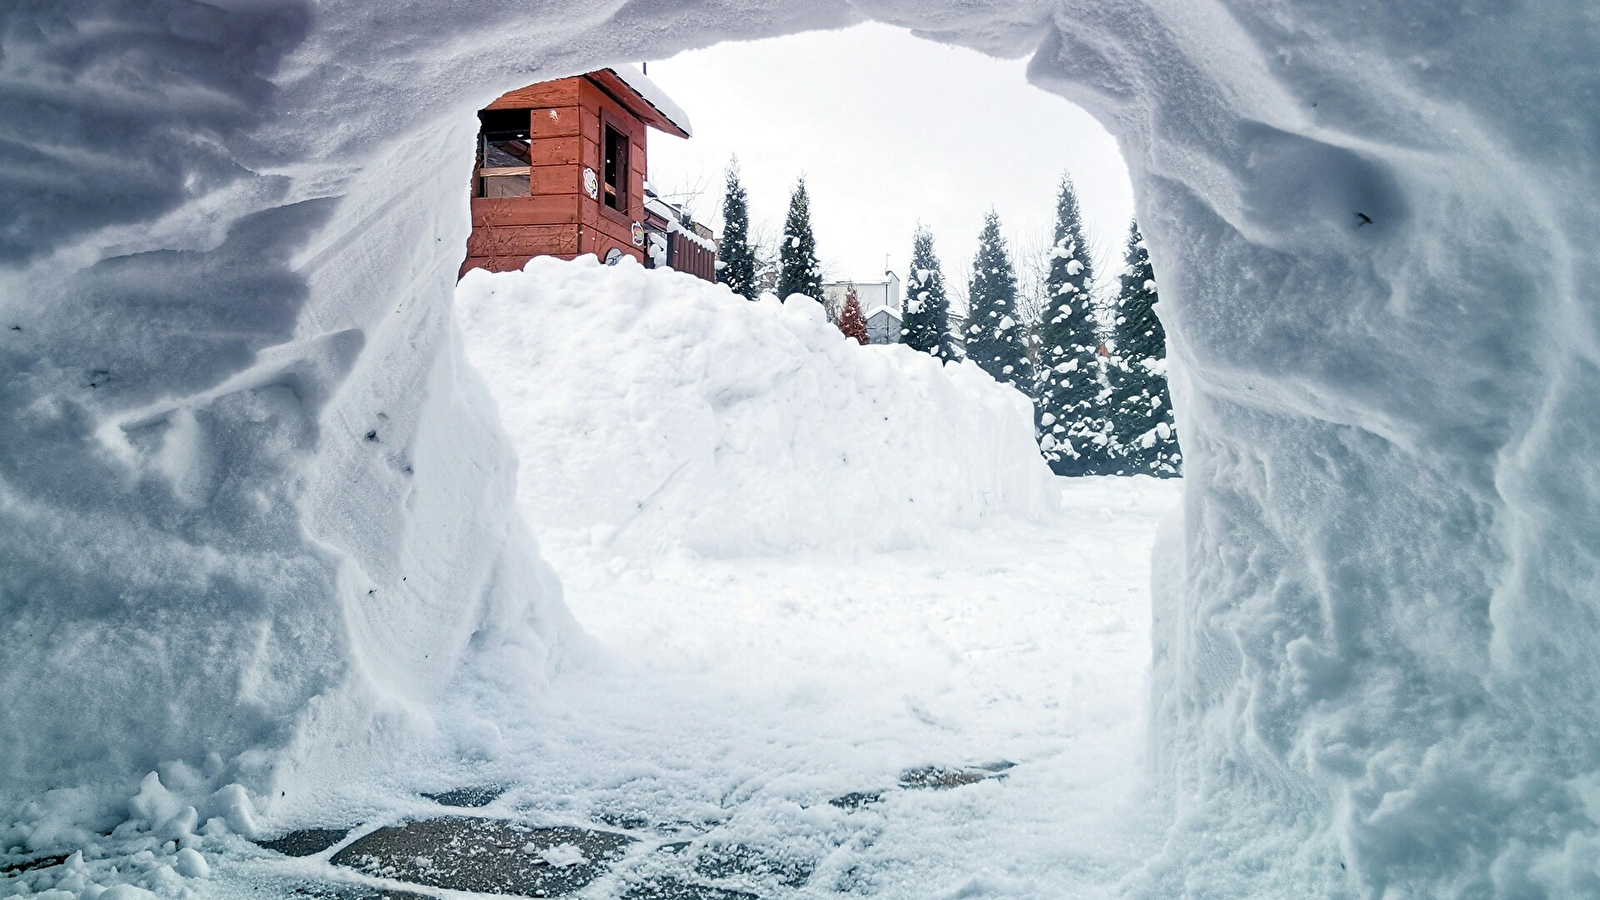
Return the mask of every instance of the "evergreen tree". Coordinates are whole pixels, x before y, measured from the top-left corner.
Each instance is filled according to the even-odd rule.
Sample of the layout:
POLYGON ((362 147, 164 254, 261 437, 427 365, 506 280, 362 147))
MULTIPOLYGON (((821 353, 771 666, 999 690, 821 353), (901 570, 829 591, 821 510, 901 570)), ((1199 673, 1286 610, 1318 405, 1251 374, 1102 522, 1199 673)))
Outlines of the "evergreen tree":
POLYGON ((974 361, 997 380, 1017 387, 1025 392, 1032 391, 1032 372, 1026 349, 1026 327, 1019 321, 1017 280, 1011 256, 1000 234, 999 217, 992 210, 986 218, 969 285, 965 345, 967 358, 974 361))
POLYGON ((1041 452, 1057 474, 1076 476, 1107 472, 1111 424, 1105 415, 1107 399, 1103 384, 1100 344, 1091 293, 1093 279, 1090 252, 1082 230, 1081 216, 1070 176, 1063 176, 1058 196, 1054 240, 1046 286, 1046 306, 1039 330, 1040 341, 1035 389, 1041 452))
POLYGON ((933 248, 933 237, 930 230, 919 224, 914 236, 913 252, 907 281, 902 326, 902 343, 945 360, 956 358, 949 332, 948 300, 939 262, 933 248))
POLYGON ((801 294, 822 303, 821 276, 809 211, 809 198, 804 179, 801 177, 793 194, 785 223, 780 254, 780 269, 777 287, 778 296, 784 300, 793 294, 801 294))
POLYGON ((1113 468, 1120 474, 1146 474, 1161 477, 1178 477, 1181 473, 1181 458, 1166 376, 1166 351, 1164 330, 1153 309, 1158 299, 1153 270, 1143 238, 1136 224, 1131 225, 1114 321, 1115 356, 1109 368, 1112 418, 1114 427, 1113 468))
POLYGON ((726 285, 736 294, 752 300, 758 296, 756 277, 756 254, 749 241, 749 218, 746 192, 739 179, 738 163, 736 157, 730 163, 726 176, 726 190, 723 207, 723 234, 718 254, 719 269, 718 281, 726 285))
POLYGON ((863 345, 869 343, 867 324, 854 287, 850 287, 847 292, 847 296, 838 318, 837 327, 847 336, 853 338, 863 345))

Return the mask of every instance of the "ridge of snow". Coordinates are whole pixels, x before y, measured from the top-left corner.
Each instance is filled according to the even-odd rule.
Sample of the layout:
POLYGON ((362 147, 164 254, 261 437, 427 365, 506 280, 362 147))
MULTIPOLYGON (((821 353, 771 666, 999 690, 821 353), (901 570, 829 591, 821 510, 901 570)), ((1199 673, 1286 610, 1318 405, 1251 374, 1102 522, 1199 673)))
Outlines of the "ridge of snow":
POLYGON ((717 556, 836 547, 870 549, 919 545, 938 529, 976 527, 997 516, 1038 517, 1055 508, 1055 483, 1033 444, 1032 402, 971 363, 945 364, 901 345, 863 346, 839 332, 810 300, 742 300, 720 285, 668 270, 650 270, 626 261, 607 267, 587 255, 571 262, 536 257, 521 272, 467 274, 457 290, 456 304, 466 355, 486 378, 520 458, 518 500, 525 518, 544 531, 603 529, 607 545, 682 547, 717 556), (914 477, 883 479, 884 471, 920 473, 914 477))

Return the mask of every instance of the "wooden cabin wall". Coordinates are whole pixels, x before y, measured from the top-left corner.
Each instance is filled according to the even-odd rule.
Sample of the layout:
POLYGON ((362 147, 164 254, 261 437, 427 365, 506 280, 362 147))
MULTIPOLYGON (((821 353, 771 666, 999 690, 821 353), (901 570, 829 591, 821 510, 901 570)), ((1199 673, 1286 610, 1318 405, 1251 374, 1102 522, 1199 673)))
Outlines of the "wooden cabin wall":
POLYGON ((629 162, 626 211, 612 210, 599 201, 583 196, 583 230, 579 253, 593 253, 602 260, 614 246, 643 263, 645 248, 633 245, 632 223, 643 223, 644 183, 647 177, 647 126, 588 78, 580 80, 580 104, 585 113, 595 117, 596 126, 585 133, 584 149, 586 165, 603 175, 600 143, 603 139, 603 124, 608 121, 629 135, 629 162))
POLYGON ((491 104, 488 109, 530 109, 530 195, 524 198, 472 199, 473 230, 462 272, 475 267, 499 271, 519 269, 533 256, 548 255, 568 259, 590 252, 603 259, 614 246, 643 263, 644 249, 633 244, 631 223, 643 221, 643 196, 647 170, 647 126, 590 80, 580 77, 539 84, 508 93, 491 104), (629 135, 629 176, 626 211, 612 210, 583 192, 581 171, 587 166, 603 177, 601 149, 604 123, 608 121, 629 135))

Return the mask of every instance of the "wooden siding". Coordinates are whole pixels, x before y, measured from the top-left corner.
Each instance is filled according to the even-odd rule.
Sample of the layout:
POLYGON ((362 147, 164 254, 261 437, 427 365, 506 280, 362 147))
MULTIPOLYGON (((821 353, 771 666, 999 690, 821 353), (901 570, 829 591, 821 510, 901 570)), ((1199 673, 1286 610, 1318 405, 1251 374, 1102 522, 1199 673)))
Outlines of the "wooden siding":
POLYGON ((707 281, 716 282, 715 255, 679 232, 671 232, 668 236, 670 244, 670 267, 676 271, 688 273, 707 281))
POLYGON ((468 241, 468 257, 502 257, 575 254, 578 250, 578 224, 564 225, 526 225, 504 226, 474 230, 468 241))
POLYGON ((539 196, 493 199, 475 198, 471 206, 474 231, 505 226, 521 226, 547 224, 578 224, 581 220, 580 194, 552 194, 539 196))
POLYGON ((578 106, 579 83, 584 79, 580 76, 535 84, 509 92, 485 107, 491 110, 528 108, 532 109, 573 106, 578 106))

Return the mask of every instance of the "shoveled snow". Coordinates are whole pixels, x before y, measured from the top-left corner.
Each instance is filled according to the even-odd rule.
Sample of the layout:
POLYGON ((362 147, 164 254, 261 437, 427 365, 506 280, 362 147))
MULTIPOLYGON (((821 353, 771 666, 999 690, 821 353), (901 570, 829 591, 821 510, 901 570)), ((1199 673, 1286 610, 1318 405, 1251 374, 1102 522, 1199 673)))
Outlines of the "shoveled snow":
POLYGON ((94 842, 100 829, 249 819, 280 824, 433 740, 494 749, 498 724, 444 725, 474 688, 537 705, 586 647, 514 508, 514 462, 475 374, 457 352, 448 302, 466 237, 475 109, 527 82, 725 40, 842 26, 868 14, 937 39, 1030 58, 1029 79, 1085 105, 1120 139, 1162 294, 1175 408, 1185 440, 1186 514, 1156 596, 1152 759, 1177 812, 1168 844, 1141 872, 1152 895, 1446 897, 1594 895, 1600 844, 1600 720, 1592 715, 1600 639, 1600 381, 1597 27, 1592 0, 1454 5, 1403 0, 1158 0, 974 3, 967 0, 447 3, 71 1, 7 6, 0 129, 0 643, 0 803, 14 844, 94 842), (145 823, 126 803, 152 769, 181 796, 177 819, 145 823))
POLYGON ((729 291, 687 275, 647 270, 629 260, 611 267, 586 256, 572 263, 537 258, 513 278, 470 272, 457 290, 457 313, 469 357, 488 382, 520 458, 518 496, 523 515, 542 530, 576 534, 598 548, 686 548, 712 556, 819 548, 866 551, 914 545, 950 526, 974 528, 999 515, 1039 518, 1055 506, 1051 475, 1034 449, 1030 401, 1018 392, 998 385, 974 364, 946 365, 900 345, 861 347, 826 321, 821 305, 801 299, 732 303, 729 291))

